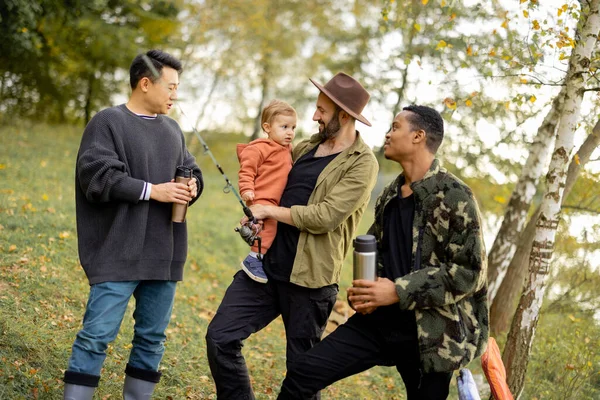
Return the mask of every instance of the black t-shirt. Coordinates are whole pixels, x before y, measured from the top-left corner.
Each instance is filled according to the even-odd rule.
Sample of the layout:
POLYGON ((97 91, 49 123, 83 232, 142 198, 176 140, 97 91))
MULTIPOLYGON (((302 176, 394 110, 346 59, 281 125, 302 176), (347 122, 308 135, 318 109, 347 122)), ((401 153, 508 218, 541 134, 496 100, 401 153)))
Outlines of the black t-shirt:
MULTIPOLYGON (((412 256, 412 229, 415 206, 413 194, 403 199, 399 191, 399 195, 390 201, 384 209, 384 223, 381 250, 383 261, 382 277, 392 280, 410 273, 412 256)), ((379 307, 371 315, 373 322, 379 325, 383 335, 390 342, 417 340, 417 331, 414 311, 401 310, 396 303, 388 306, 379 307)))
MULTIPOLYGON (((318 145, 295 162, 288 176, 288 180, 280 201, 280 206, 289 208, 295 205, 307 205, 310 197, 316 185, 318 177, 323 170, 339 153, 321 157, 314 157, 318 145)), ((297 249, 300 233, 299 228, 278 221, 277 228, 277 233, 273 242, 266 254, 263 264, 264 269, 269 279, 274 279, 280 281, 289 282, 297 249)))
POLYGON ((403 199, 400 195, 392 199, 386 206, 384 210, 384 232, 382 240, 383 272, 383 276, 393 281, 397 278, 406 275, 411 271, 412 249, 412 230, 414 215, 414 195, 411 195, 403 199))

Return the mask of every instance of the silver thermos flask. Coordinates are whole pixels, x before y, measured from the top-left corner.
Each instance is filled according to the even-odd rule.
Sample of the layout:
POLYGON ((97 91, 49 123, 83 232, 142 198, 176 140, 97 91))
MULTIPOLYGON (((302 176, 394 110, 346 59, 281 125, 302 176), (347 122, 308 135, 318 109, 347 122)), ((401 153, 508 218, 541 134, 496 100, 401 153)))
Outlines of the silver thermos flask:
POLYGON ((356 237, 353 242, 354 251, 353 252, 353 276, 354 280, 361 279, 376 281, 377 276, 376 238, 372 235, 362 235, 356 237))

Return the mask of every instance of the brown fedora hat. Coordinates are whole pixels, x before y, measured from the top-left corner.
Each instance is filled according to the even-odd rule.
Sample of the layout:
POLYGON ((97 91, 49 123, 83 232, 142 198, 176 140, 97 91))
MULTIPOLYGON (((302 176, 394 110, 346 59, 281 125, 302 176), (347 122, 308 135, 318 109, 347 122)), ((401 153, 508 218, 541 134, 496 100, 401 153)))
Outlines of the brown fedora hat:
POLYGON ((368 126, 372 124, 360 114, 369 100, 370 96, 369 94, 360 83, 350 76, 342 72, 337 74, 328 82, 323 86, 318 83, 314 80, 309 78, 312 83, 323 93, 339 106, 353 117, 368 126))

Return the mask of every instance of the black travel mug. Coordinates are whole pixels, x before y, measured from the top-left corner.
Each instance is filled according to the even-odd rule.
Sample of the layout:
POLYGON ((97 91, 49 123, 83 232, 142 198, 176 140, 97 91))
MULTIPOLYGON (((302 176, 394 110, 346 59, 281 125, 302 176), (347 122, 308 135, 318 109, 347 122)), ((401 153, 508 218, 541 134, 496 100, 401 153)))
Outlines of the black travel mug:
POLYGON ((354 251, 353 252, 353 280, 362 279, 374 281, 377 279, 377 265, 376 248, 377 246, 375 237, 372 235, 362 235, 356 237, 353 242, 354 251))
MULTIPOLYGON (((181 223, 185 221, 186 214, 188 205, 186 204, 173 203, 172 208, 172 221, 174 222, 181 223)), ((192 169, 182 166, 178 166, 176 170, 175 179, 175 183, 182 183, 187 184, 192 177, 192 169)))

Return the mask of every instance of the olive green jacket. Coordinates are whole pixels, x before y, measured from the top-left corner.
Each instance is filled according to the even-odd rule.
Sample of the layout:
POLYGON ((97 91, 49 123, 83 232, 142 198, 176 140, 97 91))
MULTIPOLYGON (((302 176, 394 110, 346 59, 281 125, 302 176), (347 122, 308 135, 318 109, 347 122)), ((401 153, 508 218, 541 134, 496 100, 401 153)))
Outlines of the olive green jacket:
MULTIPOLYGON (((356 229, 369 201, 372 190, 375 184, 378 171, 378 163, 372 151, 364 142, 357 130, 357 137, 354 143, 331 161, 320 174, 307 205, 291 207, 291 216, 295 226, 301 231, 291 276, 290 282, 307 288, 320 288, 331 284, 338 283, 343 262, 352 242, 356 229)), ((317 134, 296 145, 293 151, 294 162, 321 142, 317 134)))
MULTIPOLYGON (((415 311, 422 369, 425 373, 457 370, 485 351, 488 335, 487 264, 478 205, 469 187, 442 167, 436 158, 422 180, 412 183, 411 188, 415 197, 415 211, 413 225, 412 263, 411 273, 395 280, 400 309, 415 311)), ((375 222, 369 231, 375 235, 380 245, 383 233, 383 219, 385 206, 397 193, 404 180, 404 176, 400 175, 386 187, 375 203, 375 222)))

